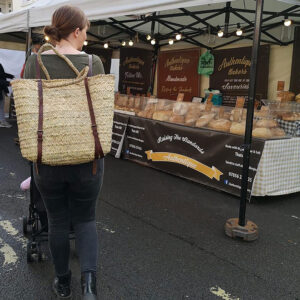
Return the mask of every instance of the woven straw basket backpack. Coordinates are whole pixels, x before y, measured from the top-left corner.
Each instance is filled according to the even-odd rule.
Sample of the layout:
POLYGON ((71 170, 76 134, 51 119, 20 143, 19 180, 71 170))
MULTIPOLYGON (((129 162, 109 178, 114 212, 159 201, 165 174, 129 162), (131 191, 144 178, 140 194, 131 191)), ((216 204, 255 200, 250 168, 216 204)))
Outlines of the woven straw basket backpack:
POLYGON ((24 158, 34 162, 50 165, 69 165, 89 162, 102 157, 110 151, 111 147, 114 101, 114 75, 99 75, 88 77, 91 73, 91 55, 89 61, 90 68, 86 66, 80 73, 67 57, 61 54, 50 44, 45 44, 37 54, 37 79, 26 79, 16 80, 12 82, 17 118, 21 152, 24 158), (70 66, 77 76, 75 79, 57 79, 51 80, 49 74, 42 61, 41 54, 44 49, 49 47, 70 66), (46 80, 40 79, 40 67, 46 75, 46 80))

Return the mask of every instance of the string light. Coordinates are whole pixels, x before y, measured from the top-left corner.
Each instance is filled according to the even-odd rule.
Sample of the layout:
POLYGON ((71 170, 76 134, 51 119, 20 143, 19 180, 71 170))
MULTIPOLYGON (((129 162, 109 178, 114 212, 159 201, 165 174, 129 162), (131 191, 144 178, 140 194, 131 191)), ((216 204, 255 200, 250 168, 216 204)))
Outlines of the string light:
POLYGON ((45 36, 45 40, 48 41, 51 39, 47 36, 45 36))
POLYGON ((151 36, 148 34, 146 37, 147 40, 151 40, 151 36))
POLYGON ((243 32, 241 28, 239 22, 237 25, 236 35, 238 36, 242 36, 243 32))
POLYGON ((224 32, 223 31, 220 27, 219 25, 217 28, 218 32, 217 33, 218 37, 222 38, 224 36, 224 32))
POLYGON ((105 43, 104 46, 104 48, 108 48, 108 43, 105 43))
POLYGON ((181 34, 176 34, 176 40, 181 40, 182 36, 181 34))
POLYGON ((154 39, 152 39, 151 42, 152 45, 155 45, 156 44, 156 40, 154 39))
POLYGON ((126 41, 122 41, 121 45, 124 46, 126 46, 126 41))
POLYGON ((291 26, 292 22, 290 19, 286 18, 285 18, 284 22, 284 26, 288 27, 291 26))
POLYGON ((134 44, 132 40, 131 40, 128 42, 129 46, 133 46, 133 44, 134 44))
POLYGON ((86 46, 88 45, 88 41, 84 41, 83 45, 86 46))
POLYGON ((169 44, 172 45, 174 44, 174 40, 173 39, 169 39, 169 44))

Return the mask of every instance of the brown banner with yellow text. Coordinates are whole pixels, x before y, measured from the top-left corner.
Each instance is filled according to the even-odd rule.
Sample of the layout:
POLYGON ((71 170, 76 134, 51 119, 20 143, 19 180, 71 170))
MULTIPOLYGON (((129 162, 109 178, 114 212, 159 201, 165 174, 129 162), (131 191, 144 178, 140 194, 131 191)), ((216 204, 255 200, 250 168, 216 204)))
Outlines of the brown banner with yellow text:
POLYGON ((178 93, 184 93, 184 101, 191 101, 193 97, 199 97, 199 87, 200 89, 199 78, 200 78, 197 72, 198 68, 198 63, 200 54, 199 49, 190 49, 192 50, 168 51, 163 51, 159 52, 158 63, 158 73, 157 88, 158 98, 176 100, 178 93))
MULTIPOLYGON (((240 195, 243 158, 243 137, 227 133, 219 132, 207 129, 195 128, 164 122, 157 121, 138 117, 115 113, 113 132, 113 141, 111 153, 114 155, 123 148, 123 157, 154 168, 185 178, 222 190, 235 195, 240 195)), ((250 194, 252 185, 263 149, 264 145, 264 141, 259 139, 253 139, 251 151, 251 155, 248 184, 248 197, 250 194)))

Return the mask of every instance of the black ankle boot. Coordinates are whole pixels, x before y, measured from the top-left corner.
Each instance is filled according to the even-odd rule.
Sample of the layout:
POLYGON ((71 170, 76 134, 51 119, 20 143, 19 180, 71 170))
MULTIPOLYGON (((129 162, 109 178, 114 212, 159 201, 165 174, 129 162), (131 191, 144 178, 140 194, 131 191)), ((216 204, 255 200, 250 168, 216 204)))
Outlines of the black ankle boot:
POLYGON ((96 273, 94 272, 83 272, 81 275, 81 279, 82 295, 82 299, 85 300, 97 300, 96 278, 96 273))
POLYGON ((60 276, 55 277, 53 284, 53 290, 56 295, 60 298, 62 299, 66 299, 71 297, 71 271, 68 271, 70 272, 66 275, 60 276))

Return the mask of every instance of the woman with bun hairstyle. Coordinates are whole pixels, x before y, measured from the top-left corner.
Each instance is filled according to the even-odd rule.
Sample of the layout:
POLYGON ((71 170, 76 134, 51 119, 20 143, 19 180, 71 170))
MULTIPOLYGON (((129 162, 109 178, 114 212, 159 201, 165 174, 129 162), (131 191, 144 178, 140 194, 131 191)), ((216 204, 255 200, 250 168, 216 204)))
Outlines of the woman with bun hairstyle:
MULTIPOLYGON (((56 276, 53 283, 53 289, 58 298, 71 298, 71 271, 69 267, 69 255, 70 251, 69 236, 71 223, 74 229, 76 244, 76 249, 79 257, 81 272, 82 300, 97 300, 96 278, 98 249, 98 242, 95 218, 96 203, 102 185, 104 166, 103 159, 98 159, 96 176, 92 174, 92 162, 83 164, 62 166, 39 165, 37 174, 34 166, 34 180, 41 194, 47 211, 49 226, 49 246, 53 260, 56 276)), ((80 72, 89 63, 88 55, 81 51, 86 37, 86 32, 90 25, 86 16, 79 8, 71 6, 62 6, 55 11, 52 17, 52 25, 44 27, 44 33, 49 37, 51 42, 60 53, 66 55, 80 72)), ((71 68, 51 50, 42 53, 42 60, 52 79, 68 79, 77 77, 71 68)), ((33 79, 37 77, 36 70, 36 54, 32 54, 26 64, 24 78, 33 79)), ((92 69, 93 75, 104 74, 103 65, 98 56, 92 55, 92 69)), ((44 74, 41 70, 41 78, 46 79, 44 74)), ((76 94, 73 98, 76 102, 76 94)))

